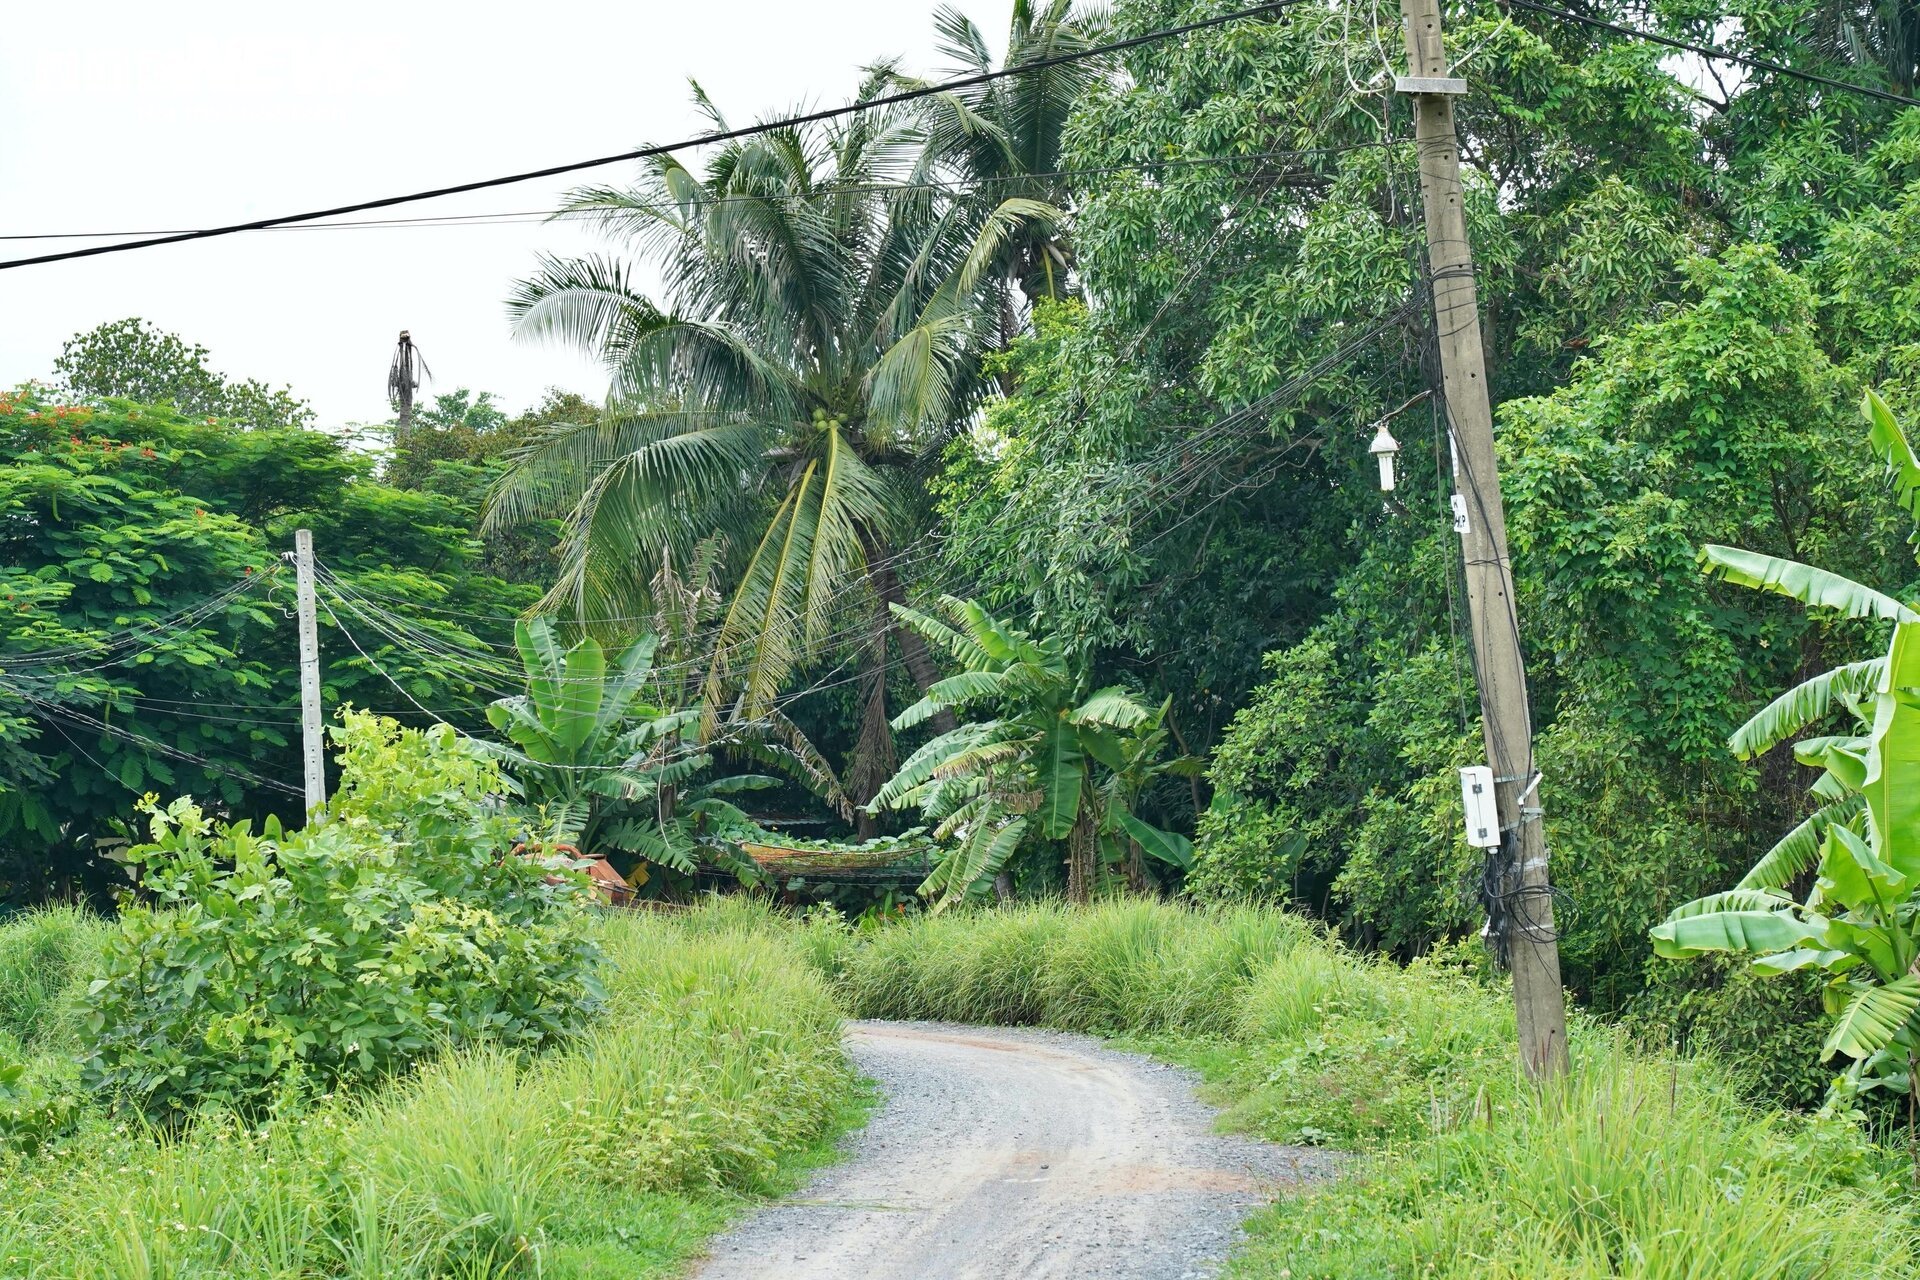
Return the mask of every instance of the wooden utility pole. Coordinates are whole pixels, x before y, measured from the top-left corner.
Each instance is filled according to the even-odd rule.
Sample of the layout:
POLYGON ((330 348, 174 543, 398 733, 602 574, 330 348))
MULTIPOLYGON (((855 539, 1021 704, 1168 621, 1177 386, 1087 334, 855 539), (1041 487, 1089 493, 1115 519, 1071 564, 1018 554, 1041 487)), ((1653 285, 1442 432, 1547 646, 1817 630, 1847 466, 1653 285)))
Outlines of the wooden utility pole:
POLYGON ((315 570, 311 530, 299 529, 295 535, 299 661, 303 746, 305 806, 310 820, 326 803, 323 733, 315 593, 315 570))
POLYGON ((1566 1070, 1566 1016, 1531 731, 1530 711, 1495 451, 1474 271, 1465 221, 1453 100, 1465 92, 1464 81, 1452 78, 1443 45, 1440 0, 1401 0, 1409 71, 1395 86, 1414 103, 1417 148, 1444 405, 1453 440, 1456 490, 1464 499, 1463 559, 1486 747, 1493 774, 1503 842, 1490 852, 1505 863, 1491 879, 1490 924, 1505 925, 1522 1059, 1532 1077, 1543 1080, 1566 1070))

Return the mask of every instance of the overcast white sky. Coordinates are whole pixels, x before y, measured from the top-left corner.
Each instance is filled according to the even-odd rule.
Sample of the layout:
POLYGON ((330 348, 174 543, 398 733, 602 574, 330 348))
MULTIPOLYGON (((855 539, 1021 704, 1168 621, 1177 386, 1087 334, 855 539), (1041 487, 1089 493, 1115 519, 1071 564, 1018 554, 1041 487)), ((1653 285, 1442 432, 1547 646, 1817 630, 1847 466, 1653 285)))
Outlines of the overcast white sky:
MULTIPOLYGON (((187 228, 295 212, 586 158, 693 135, 703 127, 688 104, 687 77, 697 77, 732 120, 847 99, 863 63, 890 53, 932 70, 931 0, 701 0, 691 3, 548 0, 536 5, 338 0, 325 5, 80 0, 10 6, 0 90, 0 234, 187 228)), ((272 231, 0 272, 0 387, 48 374, 64 338, 102 322, 136 314, 211 348, 211 364, 229 374, 291 384, 329 425, 386 418, 384 374, 397 331, 409 328, 436 376, 428 392, 466 386, 494 391, 512 411, 532 404, 549 384, 599 395, 601 372, 573 352, 511 340, 501 301, 540 251, 579 252, 598 244, 570 226, 524 225, 422 229, 272 231)), ((570 184, 561 178, 388 211, 384 216, 543 210, 570 184)), ((978 0, 965 6, 998 44, 1008 0, 978 0)), ((0 258, 96 242, 0 241, 0 258)))

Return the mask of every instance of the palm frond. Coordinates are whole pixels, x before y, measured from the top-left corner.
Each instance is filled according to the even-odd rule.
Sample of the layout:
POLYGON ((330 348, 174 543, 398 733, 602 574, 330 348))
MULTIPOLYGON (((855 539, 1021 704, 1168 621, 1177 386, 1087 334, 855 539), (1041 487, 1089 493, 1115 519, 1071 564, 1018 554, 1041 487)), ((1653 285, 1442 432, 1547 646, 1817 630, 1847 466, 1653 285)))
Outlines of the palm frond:
POLYGON ((1050 233, 1065 221, 1065 213, 1052 204, 1035 198, 1011 197, 1001 201, 986 217, 978 231, 957 277, 959 293, 970 296, 989 274, 1003 270, 1020 237, 1050 233))
POLYGON ((613 259, 597 256, 568 259, 541 254, 533 276, 517 284, 507 304, 515 336, 556 339, 589 351, 598 350, 617 335, 635 335, 667 322, 670 318, 632 286, 628 267, 613 259))

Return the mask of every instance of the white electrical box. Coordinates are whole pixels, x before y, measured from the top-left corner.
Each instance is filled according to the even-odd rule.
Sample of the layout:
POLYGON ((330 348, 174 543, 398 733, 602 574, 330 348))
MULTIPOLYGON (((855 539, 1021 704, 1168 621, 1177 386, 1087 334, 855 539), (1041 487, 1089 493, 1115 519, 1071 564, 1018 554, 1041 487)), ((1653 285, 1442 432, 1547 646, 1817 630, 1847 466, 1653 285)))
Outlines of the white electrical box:
POLYGON ((1497 847, 1501 842, 1500 826, 1495 796, 1493 771, 1488 766, 1473 766, 1460 769, 1461 783, 1467 841, 1470 846, 1478 848, 1497 847))

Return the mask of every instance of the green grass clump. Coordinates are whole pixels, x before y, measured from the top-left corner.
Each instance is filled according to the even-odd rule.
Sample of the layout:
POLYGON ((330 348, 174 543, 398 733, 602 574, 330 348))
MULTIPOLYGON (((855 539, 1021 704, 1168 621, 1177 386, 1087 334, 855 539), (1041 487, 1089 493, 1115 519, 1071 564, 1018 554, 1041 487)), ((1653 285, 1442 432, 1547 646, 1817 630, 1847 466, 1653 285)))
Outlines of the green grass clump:
POLYGON ((1128 900, 1077 910, 1054 904, 1033 905, 1014 911, 948 913, 817 944, 815 951, 856 1017, 926 1018, 1014 1025, 1035 1024, 1102 1032, 1215 1034, 1234 1024, 1241 989, 1276 957, 1304 945, 1319 945, 1312 925, 1287 913, 1244 907, 1183 910, 1148 901, 1128 900))
POLYGON ((99 971, 109 923, 74 906, 52 906, 29 911, 0 923, 0 1038, 31 1051, 66 1052, 76 1044, 81 990, 99 971))
POLYGON ((1406 968, 1348 953, 1298 917, 1257 907, 1197 910, 1135 900, 1075 911, 1052 905, 945 915, 867 932, 808 925, 805 950, 858 1016, 1039 1024, 1122 1035, 1203 1070, 1226 1125, 1277 1140, 1353 1151, 1347 1173, 1329 1186, 1286 1197, 1258 1216, 1228 1274, 1241 1280, 1481 1280, 1487 1278, 1686 1280, 1914 1276, 1920 1233, 1900 1154, 1874 1144, 1854 1122, 1761 1111, 1738 1094, 1735 1074, 1710 1063, 1642 1052, 1617 1031, 1576 1017, 1571 1078, 1542 1095, 1518 1071, 1510 999, 1458 969, 1423 963, 1406 968))
POLYGON ((94 1109, 78 1131, 36 1156, 0 1155, 0 1276, 98 1277, 102 1280, 155 1280, 159 1277, 545 1277, 551 1280, 672 1274, 748 1197, 781 1189, 859 1115, 859 1100, 839 1045, 839 1012, 826 986, 802 959, 790 933, 748 916, 699 913, 680 918, 620 912, 599 924, 609 1005, 592 1032, 559 1051, 532 1057, 484 1047, 446 1054, 368 1094, 324 1100, 321 1105, 255 1127, 213 1112, 173 1135, 94 1109))

